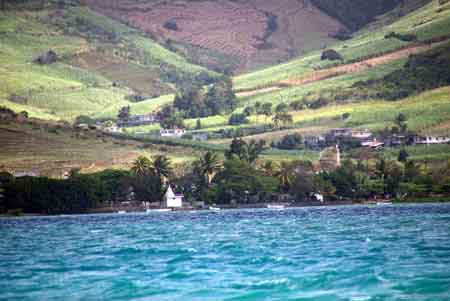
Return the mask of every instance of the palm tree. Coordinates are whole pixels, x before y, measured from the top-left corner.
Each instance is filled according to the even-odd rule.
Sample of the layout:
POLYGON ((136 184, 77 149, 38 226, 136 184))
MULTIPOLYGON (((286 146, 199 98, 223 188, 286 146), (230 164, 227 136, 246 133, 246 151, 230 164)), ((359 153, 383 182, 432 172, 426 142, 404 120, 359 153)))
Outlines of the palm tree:
POLYGON ((150 167, 151 165, 151 169, 153 169, 156 175, 160 177, 162 179, 170 177, 173 171, 171 160, 166 156, 164 155, 157 155, 153 157, 153 162, 151 162, 150 167))
POLYGON ((276 113, 275 116, 272 117, 272 120, 277 128, 281 125, 287 126, 285 125, 290 125, 293 123, 293 119, 292 115, 284 112, 278 112, 280 113, 276 113))
POLYGON ((142 176, 146 175, 150 170, 151 168, 151 162, 147 157, 143 156, 139 156, 133 163, 131 170, 135 175, 142 176))
POLYGON ((264 173, 269 176, 275 176, 279 171, 279 167, 277 164, 270 160, 266 161, 265 162, 261 167, 264 173))
POLYGON ((286 191, 290 188, 292 181, 292 175, 293 169, 291 164, 287 162, 283 161, 280 166, 279 170, 276 172, 275 176, 278 178, 280 185, 282 191, 286 191))
POLYGON ((205 178, 207 184, 210 185, 211 182, 215 175, 221 168, 221 163, 217 154, 210 151, 209 151, 199 160, 201 171, 205 178))

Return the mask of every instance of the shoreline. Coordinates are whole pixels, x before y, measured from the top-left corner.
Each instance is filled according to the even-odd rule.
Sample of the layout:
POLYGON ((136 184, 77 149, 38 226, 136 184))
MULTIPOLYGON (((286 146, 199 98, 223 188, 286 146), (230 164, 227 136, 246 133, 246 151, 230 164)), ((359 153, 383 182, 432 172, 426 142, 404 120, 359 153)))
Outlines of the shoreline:
MULTIPOLYGON (((321 203, 316 201, 291 203, 286 202, 253 204, 242 204, 237 206, 223 205, 221 206, 217 205, 213 207, 218 209, 217 210, 213 210, 208 207, 202 208, 184 207, 186 208, 177 208, 165 212, 211 212, 247 209, 267 209, 275 211, 281 211, 287 209, 322 207, 345 206, 382 206, 391 205, 414 204, 437 204, 450 203, 450 199, 426 200, 419 200, 415 200, 395 201, 396 200, 364 201, 330 201, 321 203), (268 208, 269 205, 280 206, 279 208, 268 208)), ((0 218, 31 217, 42 217, 65 216, 109 214, 118 214, 116 215, 134 213, 164 213, 160 211, 157 211, 163 208, 151 208, 149 212, 141 208, 126 208, 122 207, 118 208, 107 207, 89 210, 85 212, 75 213, 45 214, 43 213, 26 213, 18 215, 8 214, 0 214, 0 218)))

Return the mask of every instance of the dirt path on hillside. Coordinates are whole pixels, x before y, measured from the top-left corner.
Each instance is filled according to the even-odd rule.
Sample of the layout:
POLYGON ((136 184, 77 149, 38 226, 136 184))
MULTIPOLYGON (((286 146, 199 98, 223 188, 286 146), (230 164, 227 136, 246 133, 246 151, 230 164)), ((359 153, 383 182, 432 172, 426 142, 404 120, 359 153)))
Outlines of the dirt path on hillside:
POLYGON ((242 91, 237 93, 237 97, 246 97, 276 91, 288 87, 295 87, 339 76, 363 71, 379 65, 385 64, 393 61, 407 57, 410 55, 424 52, 439 44, 449 41, 449 37, 440 37, 432 40, 414 44, 402 49, 398 50, 375 57, 357 62, 338 66, 312 72, 300 77, 294 77, 263 87, 242 91))

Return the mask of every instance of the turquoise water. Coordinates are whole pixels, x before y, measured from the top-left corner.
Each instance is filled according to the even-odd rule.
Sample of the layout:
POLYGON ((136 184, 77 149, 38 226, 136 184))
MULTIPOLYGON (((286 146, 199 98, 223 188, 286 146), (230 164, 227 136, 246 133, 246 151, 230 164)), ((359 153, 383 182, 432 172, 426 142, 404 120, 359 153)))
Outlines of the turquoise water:
POLYGON ((263 210, 242 210, 217 212, 134 214, 0 219, 0 300, 262 300, 450 300, 450 205, 403 205, 399 206, 363 206, 296 209, 279 211, 263 210))

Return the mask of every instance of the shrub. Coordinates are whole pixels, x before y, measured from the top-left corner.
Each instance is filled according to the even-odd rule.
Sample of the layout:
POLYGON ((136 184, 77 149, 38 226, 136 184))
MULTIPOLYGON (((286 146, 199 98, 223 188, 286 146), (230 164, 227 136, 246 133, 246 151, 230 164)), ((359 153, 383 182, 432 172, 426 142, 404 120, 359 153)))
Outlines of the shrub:
POLYGON ((323 52, 321 56, 321 60, 343 60, 343 57, 336 51, 332 49, 328 49, 323 52))
POLYGON ((351 33, 347 30, 343 28, 341 28, 336 32, 329 35, 331 37, 342 41, 351 39, 352 37, 351 33))
POLYGON ((140 102, 145 100, 145 97, 141 96, 143 95, 138 94, 132 94, 134 95, 129 95, 125 98, 131 101, 132 102, 140 102))
POLYGON ((14 93, 10 95, 9 100, 12 102, 22 104, 27 104, 27 98, 23 96, 22 96, 14 93))
POLYGON ((295 149, 297 149, 301 147, 303 143, 303 138, 300 133, 296 133, 294 134, 290 134, 283 137, 281 141, 278 142, 277 147, 277 148, 290 150, 295 149))
POLYGON ((351 114, 347 112, 346 112, 342 114, 342 119, 345 120, 349 118, 351 114))
POLYGON ((302 100, 296 100, 298 101, 294 101, 289 104, 289 106, 292 110, 297 111, 301 110, 305 108, 305 105, 302 100))
POLYGON ((81 116, 77 116, 74 122, 74 125, 78 125, 83 124, 91 125, 95 124, 95 120, 88 116, 84 115, 79 115, 81 116))
POLYGON ((177 23, 175 19, 169 19, 171 20, 167 20, 164 24, 163 27, 169 30, 176 31, 180 30, 179 29, 177 23))
POLYGON ((385 39, 395 38, 401 40, 401 41, 410 42, 415 41, 417 40, 417 36, 414 34, 404 34, 393 32, 388 33, 390 34, 385 35, 385 39))
POLYGON ((236 125, 248 123, 247 115, 239 113, 234 113, 236 114, 232 114, 229 118, 229 122, 228 120, 229 125, 236 125))
POLYGON ((41 55, 34 60, 34 62, 41 65, 45 65, 52 64, 56 62, 58 58, 57 53, 52 50, 50 50, 45 53, 41 55))

